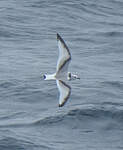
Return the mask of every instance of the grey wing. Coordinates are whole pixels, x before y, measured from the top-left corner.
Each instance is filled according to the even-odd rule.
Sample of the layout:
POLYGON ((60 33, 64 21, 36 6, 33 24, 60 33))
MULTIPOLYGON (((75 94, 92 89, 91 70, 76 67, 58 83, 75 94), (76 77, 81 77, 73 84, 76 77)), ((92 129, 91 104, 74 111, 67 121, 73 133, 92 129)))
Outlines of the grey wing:
POLYGON ((59 51, 59 56, 57 64, 56 73, 58 74, 62 73, 60 74, 65 73, 68 71, 68 66, 71 59, 71 55, 69 50, 67 46, 64 41, 59 34, 57 34, 57 38, 59 51))
POLYGON ((57 86, 60 94, 59 99, 59 107, 61 107, 65 104, 69 97, 71 92, 71 87, 64 82, 60 80, 56 80, 57 86))

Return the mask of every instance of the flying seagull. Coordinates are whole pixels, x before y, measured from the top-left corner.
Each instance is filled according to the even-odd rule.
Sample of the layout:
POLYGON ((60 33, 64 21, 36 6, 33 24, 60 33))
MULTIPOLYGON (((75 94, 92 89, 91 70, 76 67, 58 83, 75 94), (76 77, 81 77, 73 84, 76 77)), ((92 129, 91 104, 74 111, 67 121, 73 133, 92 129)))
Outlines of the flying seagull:
POLYGON ((57 86, 60 93, 59 100, 59 107, 61 107, 65 104, 69 97, 71 92, 71 87, 65 83, 66 78, 67 80, 76 79, 81 79, 76 75, 71 74, 73 73, 68 72, 68 66, 71 60, 71 55, 69 50, 67 46, 64 41, 58 33, 57 34, 57 39, 59 51, 59 57, 57 63, 56 69, 56 73, 48 75, 43 75, 44 80, 56 80, 57 86))

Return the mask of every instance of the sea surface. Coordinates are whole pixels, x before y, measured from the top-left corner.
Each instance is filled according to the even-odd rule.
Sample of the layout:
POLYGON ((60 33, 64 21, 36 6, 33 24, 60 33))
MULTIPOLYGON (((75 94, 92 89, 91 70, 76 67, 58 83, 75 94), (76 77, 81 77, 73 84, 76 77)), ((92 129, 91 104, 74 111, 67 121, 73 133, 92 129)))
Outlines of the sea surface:
POLYGON ((123 150, 123 0, 49 0, 0 0, 0 150, 123 150), (70 50, 72 56, 72 60, 68 70, 79 75, 81 79, 68 82, 72 89, 71 95, 64 107, 59 108, 58 103, 59 93, 55 81, 44 81, 41 76, 46 73, 54 73, 56 69, 56 64, 58 56, 58 49, 56 37, 56 33, 59 33, 65 41, 70 50))

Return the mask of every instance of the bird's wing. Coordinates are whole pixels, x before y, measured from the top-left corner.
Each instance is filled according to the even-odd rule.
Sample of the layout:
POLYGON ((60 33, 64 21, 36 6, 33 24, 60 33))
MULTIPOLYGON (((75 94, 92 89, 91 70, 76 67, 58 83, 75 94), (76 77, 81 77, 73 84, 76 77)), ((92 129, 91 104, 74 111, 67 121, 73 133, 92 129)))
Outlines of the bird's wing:
POLYGON ((66 73, 67 72, 69 63, 71 59, 71 55, 69 50, 67 46, 64 41, 59 34, 57 34, 57 38, 59 51, 59 57, 57 63, 56 73, 59 74, 66 73))
POLYGON ((69 97, 71 92, 71 87, 64 82, 60 80, 56 80, 57 86, 60 94, 59 99, 59 107, 61 107, 65 104, 69 97))

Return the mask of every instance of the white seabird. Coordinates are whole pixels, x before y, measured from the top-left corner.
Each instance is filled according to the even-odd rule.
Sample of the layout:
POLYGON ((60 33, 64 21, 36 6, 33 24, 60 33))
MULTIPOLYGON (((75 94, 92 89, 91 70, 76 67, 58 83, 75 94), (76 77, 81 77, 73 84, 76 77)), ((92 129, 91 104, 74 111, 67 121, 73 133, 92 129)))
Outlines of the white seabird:
POLYGON ((71 55, 69 50, 67 46, 64 41, 58 33, 57 32, 57 37, 59 52, 59 57, 57 62, 56 73, 49 75, 43 75, 44 80, 56 80, 57 86, 59 90, 60 94, 59 99, 59 107, 63 106, 68 99, 70 95, 71 91, 71 87, 65 83, 66 78, 67 80, 76 79, 81 79, 76 75, 74 75, 69 72, 68 71, 68 66, 71 60, 71 55))

